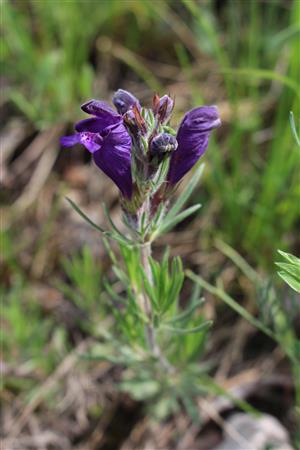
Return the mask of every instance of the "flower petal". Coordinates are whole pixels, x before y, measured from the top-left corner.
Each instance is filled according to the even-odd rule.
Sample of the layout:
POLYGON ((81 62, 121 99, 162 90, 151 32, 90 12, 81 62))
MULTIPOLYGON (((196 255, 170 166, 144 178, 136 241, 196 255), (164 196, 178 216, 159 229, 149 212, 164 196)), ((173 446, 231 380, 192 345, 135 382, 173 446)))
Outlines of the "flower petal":
POLYGON ((118 89, 114 94, 112 101, 118 112, 123 115, 124 114, 132 107, 135 105, 140 110, 141 106, 137 98, 129 92, 125 90, 121 89, 118 89))
POLYGON ((77 133, 73 135, 68 136, 64 136, 60 138, 61 145, 65 147, 69 147, 74 146, 74 145, 79 143, 85 146, 87 150, 88 150, 92 153, 100 149, 101 141, 102 143, 102 138, 99 134, 90 132, 80 132, 82 133, 77 133))
POLYGON ((96 117, 101 120, 103 128, 117 123, 121 121, 122 117, 115 111, 105 102, 96 100, 91 100, 81 105, 81 109, 85 112, 96 117))
POLYGON ((104 121, 98 118, 90 118, 82 120, 75 124, 75 130, 79 132, 83 132, 85 131, 89 132, 98 133, 102 131, 105 127, 104 121))
POLYGON ((100 135, 96 133, 88 132, 82 132, 80 133, 79 134, 79 142, 86 147, 86 149, 92 153, 93 153, 100 149, 102 141, 102 139, 100 135))
POLYGON ((177 183, 196 163, 204 153, 208 145, 209 137, 212 130, 221 124, 217 108, 214 106, 204 106, 193 109, 186 114, 178 130, 176 139, 178 143, 178 147, 171 157, 167 180, 172 185, 177 183))
POLYGON ((68 136, 63 136, 60 138, 60 142, 62 146, 66 147, 70 147, 75 145, 75 144, 79 143, 79 134, 78 133, 68 136))
POLYGON ((205 106, 197 107, 187 113, 186 114, 179 128, 178 133, 181 128, 185 128, 192 132, 192 131, 196 132, 196 131, 200 132, 209 131, 220 126, 221 122, 219 115, 218 108, 213 105, 211 106, 205 106))
POLYGON ((131 156, 131 139, 127 131, 122 123, 120 123, 105 130, 102 135, 102 139, 101 148, 93 154, 93 158, 96 164, 107 176, 111 178, 118 187, 124 196, 130 198, 132 194, 131 156))

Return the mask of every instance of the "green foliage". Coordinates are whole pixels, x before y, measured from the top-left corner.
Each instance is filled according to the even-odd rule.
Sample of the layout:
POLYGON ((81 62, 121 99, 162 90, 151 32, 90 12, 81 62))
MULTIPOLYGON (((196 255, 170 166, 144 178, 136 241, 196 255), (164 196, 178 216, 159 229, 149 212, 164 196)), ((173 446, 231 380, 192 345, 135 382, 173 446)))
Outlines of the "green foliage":
MULTIPOLYGON (((18 365, 21 369, 29 373, 33 372, 47 374, 52 370, 65 352, 67 347, 66 336, 65 332, 63 328, 54 323, 53 319, 44 314, 41 304, 33 293, 26 280, 25 274, 21 271, 17 261, 16 250, 12 244, 12 237, 10 232, 3 231, 1 234, 1 251, 3 259, 3 265, 10 279, 10 287, 3 284, 0 290, 1 302, 1 311, 2 331, 0 335, 1 342, 0 343, 5 363, 12 366, 14 368, 18 365)), ((19 382, 17 376, 16 379, 12 378, 3 381, 14 384, 19 382)), ((31 385, 33 381, 28 383, 31 385)))
MULTIPOLYGON (((130 237, 123 234, 117 229, 104 205, 104 208, 111 230, 107 231, 96 225, 77 207, 73 201, 68 201, 78 214, 101 233, 103 242, 111 259, 114 279, 104 277, 103 284, 107 294, 107 305, 116 320, 99 331, 103 342, 95 344, 85 358, 106 360, 125 368, 120 386, 138 400, 147 400, 151 411, 160 418, 173 412, 183 404, 196 421, 197 416, 193 398, 201 391, 199 384, 200 376, 207 370, 195 364, 205 350, 205 345, 211 321, 206 320, 201 310, 203 303, 199 289, 195 288, 189 301, 183 310, 180 305, 180 293, 185 279, 180 257, 171 258, 167 249, 160 262, 150 256, 151 241, 142 240, 147 238, 143 230, 130 237), (122 261, 117 256, 110 242, 111 239, 118 242, 122 261)), ((89 297, 85 310, 89 310, 89 303, 93 300, 98 288, 95 278, 92 261, 87 249, 82 259, 76 259, 64 265, 73 286, 67 290, 78 304, 77 295, 78 286, 82 297, 79 304, 84 305, 84 299, 89 297)), ((157 235, 168 229, 184 217, 180 211, 194 190, 202 172, 202 166, 195 176, 195 180, 180 197, 165 217, 161 214, 157 235)), ((155 232, 148 237, 153 240, 155 232)))
POLYGON ((290 124, 291 128, 295 141, 296 142, 299 147, 300 145, 300 134, 297 130, 296 124, 295 123, 294 116, 292 111, 290 111, 290 124))
MULTIPOLYGON (((19 0, 12 2, 5 0, 2 5, 2 17, 3 33, 1 57, 5 73, 9 78, 11 83, 7 92, 7 97, 12 100, 21 111, 27 117, 40 128, 48 126, 59 121, 64 117, 66 121, 73 118, 79 104, 92 96, 92 88, 95 76, 95 70, 91 63, 91 52, 98 47, 96 41, 100 33, 109 34, 112 21, 131 22, 130 34, 135 36, 135 41, 139 40, 139 29, 135 17, 145 25, 150 26, 152 14, 144 3, 115 0, 102 0, 101 4, 91 0, 77 0, 66 2, 55 8, 52 0, 37 1, 33 0, 19 0)), ((139 74, 153 85, 153 89, 160 88, 154 76, 132 57, 127 59, 139 74)))
MULTIPOLYGON (((101 5, 91 0, 65 2, 58 8, 53 8, 53 1, 20 0, 15 2, 4 1, 3 6, 3 21, 2 57, 5 74, 9 80, 7 93, 27 117, 39 127, 75 117, 78 105, 93 95, 104 96, 93 87, 96 75, 91 55, 94 51, 99 57, 106 52, 127 66, 153 90, 162 89, 161 83, 138 57, 144 47, 148 48, 152 39, 153 45, 170 36, 175 51, 161 56, 163 62, 179 65, 194 106, 207 101, 199 85, 199 78, 196 61, 209 61, 220 85, 213 102, 225 104, 224 124, 230 124, 227 132, 222 134, 222 144, 212 146, 206 157, 211 164, 211 176, 205 180, 206 194, 216 200, 217 221, 223 225, 218 233, 225 241, 247 253, 254 262, 265 265, 270 271, 270 256, 274 251, 273 242, 283 243, 287 232, 296 225, 300 195, 298 177, 300 166, 299 152, 293 150, 294 141, 285 121, 291 108, 299 118, 299 96, 297 86, 299 67, 299 2, 294 0, 287 9, 282 2, 269 2, 267 6, 262 2, 230 2, 217 15, 214 3, 190 1, 172 2, 102 0, 101 5), (116 52, 110 40, 122 43, 122 49, 116 52), (187 19, 192 32, 185 31, 187 19), (264 39, 258 39, 263 28, 264 39), (243 30, 242 40, 237 32, 243 30), (253 251, 259 246, 260 252, 253 251)), ((162 50, 155 48, 155 54, 162 50)), ((201 191, 201 203, 204 195, 201 191)))
MULTIPOLYGON (((262 2, 229 2, 220 15, 215 14, 213 1, 201 6, 194 0, 182 1, 186 9, 194 17, 192 26, 194 37, 193 46, 213 58, 216 63, 216 70, 225 89, 224 98, 230 112, 229 131, 223 134, 221 143, 211 147, 205 159, 211 162, 211 175, 206 181, 209 198, 214 198, 218 208, 218 222, 223 225, 217 232, 222 239, 246 253, 257 264, 264 265, 268 271, 272 270, 269 256, 274 252, 274 241, 278 245, 283 241, 286 233, 296 226, 299 214, 300 193, 299 184, 300 158, 286 121, 291 108, 299 118, 299 101, 298 76, 300 68, 299 49, 299 0, 293 1, 290 8, 285 8, 283 2, 269 2, 267 6, 262 2), (243 30, 241 39, 238 30, 243 30), (258 38, 263 30, 263 38, 258 38), (280 14, 280 28, 278 20, 280 14)), ((181 42, 177 45, 179 61, 192 90, 192 99, 195 106, 205 101, 193 68, 193 62, 181 42)), ((218 96, 213 100, 218 104, 218 96)), ((225 127, 228 120, 224 117, 225 127)))
MULTIPOLYGON (((185 80, 193 106, 211 99, 224 110, 222 143, 213 142, 206 157, 210 174, 198 196, 200 201, 213 199, 217 222, 222 225, 215 231, 252 260, 270 270, 270 256, 290 232, 291 237, 298 221, 300 196, 299 183, 300 158, 296 145, 300 139, 297 124, 291 114, 292 134, 287 123, 288 112, 292 109, 299 118, 299 95, 297 84, 300 67, 299 50, 299 1, 293 0, 289 9, 281 2, 229 2, 219 15, 213 10, 215 2, 199 2, 191 0, 155 2, 151 0, 139 1, 102 0, 100 5, 92 0, 63 2, 59 7, 53 7, 53 0, 4 1, 2 9, 3 38, 0 56, 8 86, 5 94, 37 128, 41 128, 63 120, 67 121, 74 117, 79 105, 96 91, 96 97, 103 94, 93 89, 97 67, 92 61, 92 52, 108 53, 129 67, 132 73, 154 90, 160 89, 162 83, 141 61, 138 55, 144 48, 159 61, 180 66, 180 80, 185 80), (216 95, 206 94, 201 88, 201 78, 198 74, 197 61, 209 64, 208 86, 216 86, 216 95), (167 60, 156 44, 166 37, 166 31, 171 32, 176 60, 167 60), (124 44, 121 51, 113 54, 110 38, 124 44)), ((208 366, 198 364, 204 353, 210 323, 203 314, 200 286, 222 300, 237 313, 277 342, 290 360, 295 374, 298 406, 300 402, 299 372, 300 344, 293 327, 293 319, 298 312, 293 295, 288 309, 270 283, 261 280, 255 271, 233 249, 229 250, 230 257, 256 287, 260 317, 255 317, 227 293, 218 279, 215 286, 188 271, 188 275, 195 283, 195 290, 182 309, 180 305, 180 292, 183 282, 182 262, 179 258, 172 258, 166 253, 160 263, 149 257, 152 284, 141 262, 141 253, 145 239, 152 241, 200 209, 200 203, 182 210, 198 183, 203 170, 202 165, 193 175, 187 187, 169 211, 159 210, 149 226, 146 219, 140 234, 136 236, 121 234, 104 206, 110 229, 104 230, 92 221, 69 199, 71 206, 91 225, 100 232, 113 264, 113 274, 105 277, 88 249, 68 260, 64 259, 62 265, 67 281, 59 281, 58 286, 64 296, 84 311, 79 322, 87 332, 100 338, 86 357, 111 361, 124 369, 120 387, 139 400, 148 400, 150 409, 159 418, 165 417, 183 404, 193 418, 199 420, 192 398, 207 392, 225 395, 207 381, 208 366), (162 355, 151 350, 145 330, 149 325, 153 327, 162 355), (150 321, 143 308, 143 295, 149 296, 153 312, 150 321), (120 261, 111 240, 119 244, 122 257, 120 261), (170 363, 166 369, 164 358, 170 363)), ((13 250, 12 239, 6 239, 5 243, 14 285, 2 291, 4 331, 2 335, 5 358, 48 372, 66 348, 65 332, 45 315, 30 290, 13 250)), ((279 252, 285 260, 277 264, 280 269, 279 275, 294 289, 299 292, 299 259, 287 253, 279 252)))
POLYGON ((276 265, 281 269, 278 274, 287 284, 297 292, 300 293, 300 259, 288 253, 278 250, 281 256, 284 258, 285 262, 277 262, 276 265))
POLYGON ((84 246, 81 253, 75 256, 70 259, 64 258, 62 262, 63 269, 69 280, 70 284, 64 283, 60 284, 62 291, 79 307, 89 312, 96 312, 96 310, 99 306, 100 302, 99 293, 101 290, 101 267, 96 263, 91 251, 87 246, 84 246))
POLYGON ((62 328, 57 328, 54 332, 54 325, 51 319, 44 317, 40 306, 36 300, 32 298, 24 298, 24 281, 16 279, 14 287, 7 294, 1 293, 5 298, 2 304, 2 317, 4 329, 1 335, 1 344, 6 362, 10 363, 18 361, 20 366, 26 367, 26 370, 41 370, 45 373, 51 372, 61 355, 65 350, 65 334, 62 328))
MULTIPOLYGON (((225 250, 226 255, 236 264, 255 286, 256 292, 257 304, 259 311, 259 317, 257 318, 246 310, 243 306, 224 291, 222 284, 220 280, 216 280, 216 287, 206 281, 201 277, 192 273, 191 271, 187 271, 187 276, 200 286, 224 302, 238 314, 258 329, 273 339, 279 345, 283 352, 290 361, 294 377, 294 381, 296 396, 296 411, 300 418, 300 340, 298 336, 294 325, 296 317, 298 317, 300 312, 299 298, 290 295, 288 301, 284 301, 282 296, 276 293, 270 282, 266 283, 266 281, 260 278, 242 257, 227 245, 220 246, 225 250)), ((285 252, 279 251, 287 262, 276 263, 281 270, 278 274, 295 290, 299 293, 300 262, 299 258, 285 252)))

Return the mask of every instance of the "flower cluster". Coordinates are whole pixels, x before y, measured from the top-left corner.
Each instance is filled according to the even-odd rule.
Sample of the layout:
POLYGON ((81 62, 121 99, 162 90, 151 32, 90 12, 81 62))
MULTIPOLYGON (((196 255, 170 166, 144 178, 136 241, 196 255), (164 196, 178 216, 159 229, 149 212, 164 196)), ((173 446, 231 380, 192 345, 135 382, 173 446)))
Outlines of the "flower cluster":
POLYGON ((158 198, 157 193, 166 193, 158 197, 163 200, 167 194, 195 164, 207 149, 210 134, 212 130, 221 124, 217 108, 213 106, 204 106, 198 107, 186 113, 176 133, 168 124, 174 107, 174 102, 167 94, 162 97, 154 95, 152 108, 143 108, 137 98, 127 91, 120 89, 113 95, 113 101, 116 111, 103 101, 92 100, 82 105, 81 109, 92 117, 78 122, 75 126, 76 133, 70 136, 61 137, 61 143, 65 148, 80 143, 93 155, 93 159, 96 164, 119 188, 125 209, 138 212, 146 200, 158 198))

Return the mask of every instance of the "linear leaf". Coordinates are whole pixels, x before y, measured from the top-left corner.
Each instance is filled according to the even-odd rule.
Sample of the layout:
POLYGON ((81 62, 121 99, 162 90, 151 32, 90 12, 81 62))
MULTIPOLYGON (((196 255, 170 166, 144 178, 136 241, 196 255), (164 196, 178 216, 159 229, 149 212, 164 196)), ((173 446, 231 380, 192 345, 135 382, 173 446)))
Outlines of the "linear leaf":
POLYGON ((154 232, 152 236, 152 240, 156 237, 168 231, 172 228, 177 224, 184 220, 184 219, 188 217, 201 208, 202 204, 197 204, 195 205, 190 207, 185 210, 173 218, 172 216, 168 221, 167 216, 160 227, 154 232))
POLYGON ((300 265, 293 264, 289 263, 285 263, 277 262, 278 263, 274 263, 285 273, 287 273, 291 275, 297 280, 300 282, 300 265))
POLYGON ((189 198, 194 190, 203 174, 204 169, 206 164, 202 163, 193 175, 192 179, 182 193, 175 202, 174 204, 166 216, 167 220, 174 216, 178 213, 189 198))
POLYGON ((293 264, 300 265, 300 258, 297 257, 289 253, 283 252, 282 250, 278 250, 278 253, 282 256, 289 262, 293 264))
POLYGON ((102 205, 105 215, 109 222, 116 235, 124 242, 126 242, 132 244, 131 240, 130 240, 125 236, 122 233, 116 226, 113 221, 105 204, 103 202, 102 205))
POLYGON ((172 332, 172 333, 180 335, 184 335, 189 334, 198 333, 202 331, 205 331, 209 329, 213 323, 213 321, 209 320, 211 321, 206 321, 199 325, 195 327, 191 328, 185 328, 187 329, 182 328, 178 328, 172 327, 165 325, 162 326, 161 329, 172 332))
POLYGON ((197 283, 209 292, 222 300, 235 311, 246 320, 254 326, 262 331, 277 342, 278 342, 277 336, 267 327, 260 321, 254 317, 243 307, 231 297, 222 290, 208 283, 201 277, 188 270, 186 273, 187 277, 197 283))
POLYGON ((280 271, 278 274, 289 286, 297 292, 300 293, 300 283, 294 277, 289 274, 285 272, 280 271))
POLYGON ((191 303, 182 313, 175 316, 171 319, 168 320, 167 323, 171 323, 180 322, 184 320, 189 318, 194 311, 199 307, 203 305, 204 301, 205 301, 204 298, 201 298, 191 303))
POLYGON ((296 126, 293 113, 294 112, 290 111, 290 124, 292 131, 293 134, 296 142, 299 147, 300 145, 300 131, 298 135, 298 133, 296 129, 296 126))
POLYGON ((66 197, 66 199, 75 211, 88 223, 94 228, 101 232, 102 233, 107 234, 107 231, 106 231, 101 227, 96 224, 75 204, 75 202, 68 197, 66 197))

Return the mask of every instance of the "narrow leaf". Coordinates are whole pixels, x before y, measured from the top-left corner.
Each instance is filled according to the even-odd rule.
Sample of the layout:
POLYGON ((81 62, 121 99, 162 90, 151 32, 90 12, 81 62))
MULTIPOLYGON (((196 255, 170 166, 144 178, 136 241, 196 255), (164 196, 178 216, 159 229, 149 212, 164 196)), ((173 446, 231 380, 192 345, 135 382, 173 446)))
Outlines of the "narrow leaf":
POLYGON ((278 250, 278 253, 282 256, 289 262, 293 264, 300 265, 300 258, 297 257, 289 253, 284 252, 280 250, 278 250))
POLYGON ((292 131, 293 134, 296 142, 299 147, 300 145, 300 132, 299 135, 296 129, 296 126, 293 113, 294 112, 290 111, 290 124, 292 131))
POLYGON ((285 272, 278 272, 278 275, 293 289, 297 292, 300 293, 300 283, 293 277, 289 274, 285 272))
POLYGON ((222 290, 218 288, 213 286, 205 281, 204 279, 199 276, 188 270, 186 273, 187 277, 197 283, 209 292, 222 300, 235 311, 246 320, 254 326, 262 331, 277 342, 278 340, 276 335, 267 327, 260 321, 254 317, 243 307, 231 297, 222 290))
POLYGON ((185 210, 176 216, 169 219, 166 217, 159 228, 154 232, 152 236, 152 240, 156 237, 168 231, 174 227, 176 225, 194 213, 201 208, 202 204, 197 204, 195 205, 190 207, 185 210))
POLYGON ((178 198, 168 213, 166 217, 167 220, 175 216, 181 209, 190 197, 198 183, 203 174, 204 169, 205 165, 206 164, 202 163, 193 175, 193 176, 189 183, 178 198))
POLYGON ((128 242, 128 243, 132 244, 131 240, 130 240, 125 236, 122 233, 116 226, 113 221, 105 204, 103 202, 102 205, 105 215, 114 231, 119 238, 124 242, 128 242))
POLYGON ((166 322, 169 323, 171 323, 180 322, 186 319, 188 319, 195 310, 196 309, 203 305, 204 301, 204 297, 193 302, 180 314, 179 314, 166 322))
POLYGON ((299 265, 288 263, 284 263, 279 262, 275 263, 282 271, 291 275, 297 280, 300 282, 300 263, 299 265))
POLYGON ((70 198, 66 197, 66 199, 75 211, 88 223, 94 228, 101 232, 102 233, 107 234, 107 232, 102 228, 94 223, 70 198))
POLYGON ((178 335, 183 335, 197 333, 205 331, 209 329, 213 323, 213 321, 209 320, 211 321, 206 321, 196 327, 184 329, 185 328, 177 328, 164 325, 160 328, 178 335))

